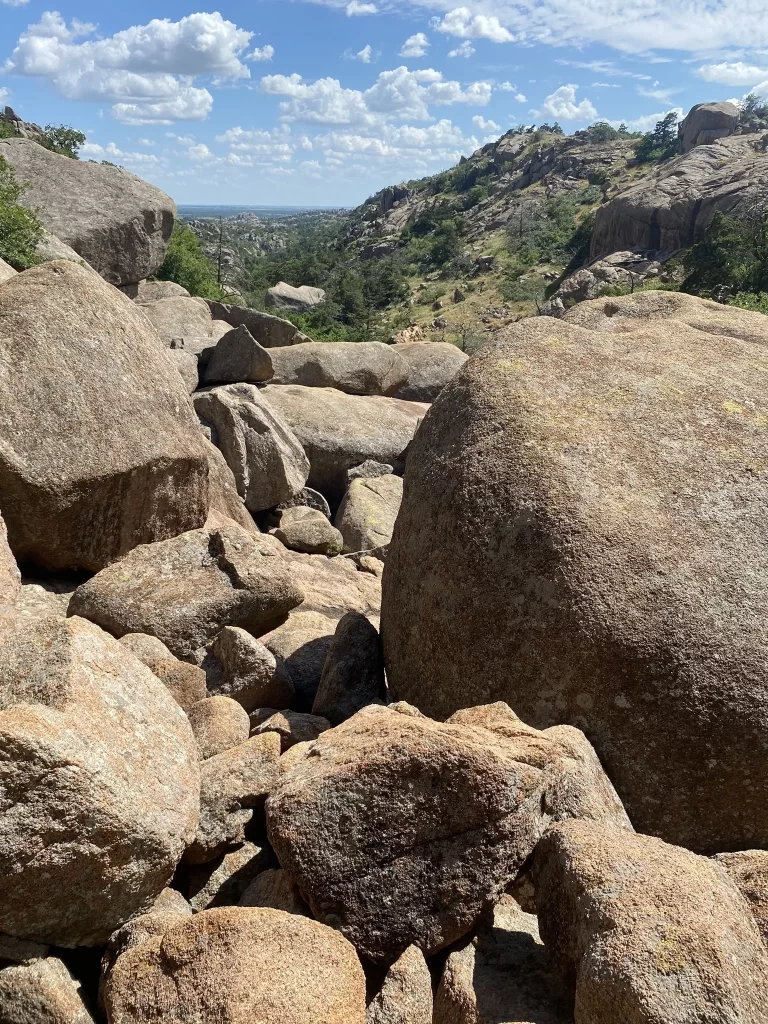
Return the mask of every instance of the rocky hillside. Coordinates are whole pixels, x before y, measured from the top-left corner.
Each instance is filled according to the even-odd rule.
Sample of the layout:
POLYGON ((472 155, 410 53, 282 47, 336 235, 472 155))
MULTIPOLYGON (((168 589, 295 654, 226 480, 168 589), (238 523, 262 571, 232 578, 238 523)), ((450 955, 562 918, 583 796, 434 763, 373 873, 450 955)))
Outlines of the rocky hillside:
POLYGON ((768 316, 680 294, 654 290, 578 303, 559 320, 532 317, 503 329, 474 359, 445 343, 313 342, 290 321, 244 306, 193 297, 175 282, 154 280, 172 230, 172 200, 125 172, 57 156, 25 138, 0 142, 50 232, 27 270, 0 261, 0 1021, 16 1024, 599 1024, 765 1024, 768 1019, 768 698, 765 531, 768 316))

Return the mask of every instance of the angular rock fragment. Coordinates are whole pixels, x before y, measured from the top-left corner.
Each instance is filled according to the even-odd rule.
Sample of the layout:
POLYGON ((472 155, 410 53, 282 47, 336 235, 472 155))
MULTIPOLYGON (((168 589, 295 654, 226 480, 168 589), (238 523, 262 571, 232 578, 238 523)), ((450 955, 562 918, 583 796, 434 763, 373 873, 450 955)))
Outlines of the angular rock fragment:
POLYGON ((403 497, 403 479, 393 474, 372 479, 358 479, 351 482, 334 520, 334 524, 343 537, 345 548, 349 551, 368 551, 386 546, 390 543, 403 497))
POLYGON ((250 739, 240 745, 201 763, 200 824, 194 841, 185 854, 186 862, 192 864, 206 863, 216 858, 230 846, 243 843, 245 836, 244 830, 253 817, 253 808, 263 802, 275 783, 280 752, 280 739, 276 733, 268 733, 250 739))
POLYGON ((271 869, 262 872, 251 882, 240 898, 239 905, 245 907, 264 907, 305 916, 311 916, 308 908, 300 895, 299 891, 286 872, 281 869, 271 869))
POLYGON ((768 947, 768 851, 754 850, 742 852, 719 854, 713 859, 725 869, 748 903, 762 936, 764 942, 768 947))
POLYGON ((259 874, 267 867, 268 855, 266 849, 247 842, 211 862, 191 868, 188 873, 188 889, 189 901, 194 911, 199 912, 216 906, 237 904, 243 895, 259 874))
POLYGON ((423 954, 416 946, 409 946, 388 970, 382 987, 369 1005, 365 1024, 433 1024, 433 1003, 431 975, 423 954))
POLYGON ((235 478, 220 449, 204 437, 204 446, 208 457, 209 477, 210 508, 232 520, 249 532, 258 536, 260 532, 253 518, 245 507, 243 498, 239 495, 235 478))
POLYGON ((300 332, 290 321, 256 310, 210 300, 208 304, 215 319, 226 322, 232 328, 245 326, 256 341, 265 348, 270 349, 290 345, 302 344, 312 340, 300 332))
POLYGON ((405 400, 431 403, 456 374, 469 357, 453 344, 439 342, 421 343, 399 344, 396 349, 404 359, 408 367, 407 380, 393 393, 393 397, 405 400))
POLYGON ((309 462, 297 438, 283 417, 265 402, 259 389, 250 384, 234 384, 199 393, 193 401, 200 419, 215 430, 215 440, 234 476, 238 492, 252 513, 273 507, 291 498, 303 488, 309 474, 309 462))
POLYGON ((284 711, 276 711, 272 709, 260 709, 251 716, 251 736, 271 732, 277 733, 280 737, 282 751, 284 752, 299 743, 311 742, 317 739, 319 735, 331 727, 331 723, 326 719, 316 715, 309 715, 288 710, 284 711))
POLYGON ((339 622, 324 665, 320 683, 313 705, 313 714, 323 716, 334 725, 338 725, 368 705, 384 701, 386 696, 384 662, 381 642, 378 632, 366 616, 356 612, 349 612, 339 622))
POLYGON ((209 358, 203 374, 203 381, 207 386, 237 383, 261 383, 270 380, 274 376, 273 364, 268 350, 262 347, 252 336, 245 325, 229 331, 218 341, 209 358))
POLYGON ((281 560, 260 545, 257 539, 234 524, 226 527, 192 531, 171 540, 138 548, 79 587, 70 602, 69 613, 87 617, 118 637, 138 632, 156 636, 179 658, 189 658, 229 624, 256 632, 281 619, 304 599, 281 560))
POLYGON ((178 704, 186 711, 207 696, 205 673, 196 666, 177 660, 162 642, 155 637, 138 633, 129 633, 120 638, 120 643, 126 647, 162 681, 171 693, 178 704))

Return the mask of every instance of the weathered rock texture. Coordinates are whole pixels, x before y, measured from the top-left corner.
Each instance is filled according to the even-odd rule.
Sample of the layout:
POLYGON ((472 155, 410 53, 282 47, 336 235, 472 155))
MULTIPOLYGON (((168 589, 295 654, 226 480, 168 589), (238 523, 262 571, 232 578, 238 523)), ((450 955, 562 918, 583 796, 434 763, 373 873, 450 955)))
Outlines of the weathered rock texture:
POLYGON ((637 247, 646 249, 670 251, 689 246, 702 237, 717 211, 730 215, 748 211, 762 200, 768 183, 768 164, 754 134, 720 139, 709 145, 701 145, 685 155, 662 163, 654 177, 646 178, 624 190, 597 210, 591 249, 592 257, 637 247))
POLYGON ((249 532, 258 535, 260 532, 252 517, 245 507, 243 499, 239 495, 235 478, 221 451, 207 439, 203 438, 205 450, 208 457, 210 508, 232 520, 249 532))
POLYGON ((170 346, 173 341, 182 343, 186 339, 210 339, 210 346, 216 344, 212 337, 212 317, 206 301, 200 298, 175 295, 146 303, 136 303, 151 322, 164 345, 170 346))
POLYGON ((249 713, 259 707, 290 707, 294 698, 294 687, 288 674, 269 649, 241 628, 227 626, 219 633, 204 653, 202 664, 206 677, 208 690, 213 695, 227 696, 235 700, 249 713))
POLYGON ((405 400, 427 403, 433 402, 442 389, 455 375, 469 357, 456 346, 448 343, 435 342, 431 343, 410 343, 398 344, 396 351, 406 362, 408 369, 407 377, 404 383, 393 393, 393 397, 405 400))
POLYGON ((402 500, 403 492, 403 479, 392 474, 371 479, 357 479, 352 481, 335 517, 335 525, 342 535, 346 550, 354 552, 371 550, 386 546, 390 543, 402 500))
POLYGON ((208 863, 234 844, 243 843, 245 836, 244 830, 253 816, 253 808, 262 803, 274 784, 281 750, 280 739, 274 732, 252 738, 237 746, 204 761, 201 766, 200 821, 195 841, 186 851, 185 860, 192 864, 208 863))
POLYGON ((628 825, 623 811, 590 746, 576 730, 560 729, 544 735, 527 728, 505 707, 477 709, 465 719, 438 725, 409 708, 371 706, 340 726, 321 735, 308 752, 279 777, 266 805, 270 844, 319 919, 338 928, 365 956, 390 963, 414 943, 428 956, 458 939, 472 927, 487 901, 497 898, 518 872, 549 820, 576 814, 600 816, 628 825))
POLYGON ((429 406, 383 397, 350 396, 331 388, 310 388, 297 385, 285 386, 267 385, 260 394, 287 422, 298 438, 310 461, 309 485, 322 492, 325 496, 339 501, 346 488, 346 471, 369 459, 390 464, 405 450, 429 406))
POLYGON ((0 259, 0 286, 16 276, 17 272, 7 263, 4 260, 0 259))
POLYGON ((242 383, 217 388, 198 394, 193 401, 200 420, 214 428, 216 442, 234 475, 238 492, 252 513, 273 507, 293 497, 305 486, 310 470, 310 463, 296 435, 282 416, 254 385, 242 383))
POLYGON ((263 347, 269 349, 291 345, 304 344, 312 340, 299 331, 291 322, 263 312, 215 301, 208 301, 214 319, 222 321, 234 328, 245 326, 256 341, 263 347))
POLYGON ((80 586, 71 599, 68 613, 88 618, 119 638, 128 633, 144 633, 159 638, 178 658, 189 658, 228 625, 238 626, 255 633, 284 617, 303 600, 302 592, 294 585, 282 561, 234 523, 226 527, 192 531, 166 542, 139 547, 80 586))
POLYGON ((305 285, 297 287, 292 286, 284 282, 280 282, 275 286, 268 289, 265 296, 265 305, 277 310, 299 313, 310 311, 326 300, 326 294, 323 289, 305 285))
POLYGON ((684 154, 697 146, 710 144, 717 140, 734 134, 739 124, 739 107, 729 102, 695 104, 679 125, 679 135, 684 154))
POLYGON ((193 737, 185 716, 159 681, 128 651, 90 623, 75 619, 42 621, 0 634, 0 748, 3 753, 0 783, 0 931, 62 946, 98 945, 131 916, 147 908, 167 884, 186 845, 193 839, 198 819, 199 773, 193 737))
POLYGON ((298 385, 310 387, 333 388, 349 394, 378 396, 391 394, 403 385, 407 378, 408 366, 401 357, 399 348, 378 342, 327 342, 306 344, 282 349, 272 353, 274 376, 272 383, 282 385, 298 385))
POLYGON ((188 873, 187 890, 191 907, 196 912, 222 905, 235 905, 255 879, 266 867, 268 860, 267 850, 252 843, 247 842, 228 852, 213 862, 191 868, 188 873))
POLYGON ((338 623, 323 669, 321 680, 313 705, 313 713, 329 720, 332 725, 338 725, 367 705, 383 701, 386 695, 384 663, 381 641, 378 632, 366 616, 358 612, 349 612, 338 623))
POLYGON ((274 374, 272 360, 268 351, 253 338, 247 328, 243 325, 231 330, 220 339, 211 353, 203 374, 204 383, 210 385, 236 383, 240 382, 258 383, 270 380, 274 374))
POLYGON ((0 1019, 5 1024, 93 1024, 93 1020, 82 999, 79 984, 72 976, 62 961, 52 956, 26 965, 4 967, 0 972, 0 1019))
POLYGON ((768 806, 762 756, 768 740, 768 674, 764 657, 768 628, 762 609, 768 558, 763 529, 768 483, 764 477, 766 352, 763 346, 698 331, 680 322, 647 322, 624 334, 600 334, 545 317, 519 323, 497 344, 470 361, 436 402, 410 449, 404 499, 385 569, 382 624, 389 683, 396 699, 406 699, 439 718, 462 706, 504 698, 526 720, 539 727, 567 721, 587 732, 637 828, 707 853, 768 843, 768 806))
POLYGON ((753 850, 743 852, 719 854, 714 858, 728 873, 747 901, 763 938, 764 943, 768 946, 768 851, 753 850))
POLYGON ((330 556, 340 554, 345 546, 342 534, 330 522, 323 512, 304 506, 295 506, 281 511, 279 525, 274 531, 274 536, 287 547, 293 550, 310 554, 319 554, 330 556))
POLYGON ((0 518, 0 618, 9 613, 10 607, 14 605, 21 588, 21 575, 13 555, 8 545, 6 527, 1 515, 0 518))
POLYGON ((368 1007, 366 1024, 432 1024, 433 1002, 431 976, 422 952, 416 946, 410 946, 388 970, 382 987, 368 1007))
POLYGON ((12 167, 18 181, 30 186, 21 199, 22 204, 37 211, 45 226, 55 235, 79 254, 110 283, 121 286, 136 283, 149 276, 162 264, 173 227, 176 209, 172 200, 160 190, 119 167, 74 160, 53 153, 27 139, 0 140, 0 154, 12 167))
POLYGON ((536 915, 525 913, 512 897, 504 896, 493 910, 484 915, 473 936, 448 956, 435 998, 433 1024, 573 1024, 573 994, 551 968, 541 939, 536 915))
POLYGON ((555 965, 576 991, 575 1024, 639 1024, 650 1021, 763 1024, 768 1006, 768 955, 744 897, 716 863, 653 838, 613 829, 597 822, 569 822, 557 826, 546 834, 537 848, 534 866, 537 909, 541 935, 555 965))
POLYGON ((207 911, 182 922, 163 937, 129 951, 119 959, 107 983, 105 998, 110 1024, 144 1024, 151 1020, 186 1024, 195 1021, 225 1021, 229 1024, 255 1024, 256 1020, 287 1024, 365 1024, 365 978, 353 948, 339 933, 306 918, 273 910, 228 907, 207 911))
POLYGON ((225 696, 214 696, 202 700, 188 709, 187 713, 202 760, 215 756, 243 743, 249 738, 250 724, 248 715, 239 703, 225 696))
POLYGON ((201 437, 182 382, 138 309, 124 296, 92 274, 70 262, 52 262, 24 272, 2 287, 0 298, 0 501, 12 549, 19 560, 35 561, 49 568, 85 568, 95 571, 139 544, 160 540, 202 525, 208 510, 208 470, 201 437))

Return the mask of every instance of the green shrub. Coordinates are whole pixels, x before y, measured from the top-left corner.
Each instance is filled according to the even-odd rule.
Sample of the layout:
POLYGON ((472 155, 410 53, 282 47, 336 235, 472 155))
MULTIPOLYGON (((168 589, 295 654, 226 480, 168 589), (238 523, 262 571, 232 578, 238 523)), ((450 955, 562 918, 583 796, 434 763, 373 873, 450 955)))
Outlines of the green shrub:
POLYGON ((738 292, 757 294, 768 291, 768 217, 756 217, 746 220, 738 220, 718 212, 701 240, 692 246, 683 261, 687 276, 682 286, 682 291, 707 296, 715 289, 726 288, 738 292))
POLYGON ((503 299, 508 302, 518 302, 539 300, 543 298, 546 290, 546 284, 540 277, 509 279, 502 282, 500 286, 500 291, 503 299))
POLYGON ((36 254, 36 247, 44 233, 44 228, 36 213, 21 206, 18 202, 28 187, 17 182, 13 170, 4 158, 0 155, 0 257, 17 270, 24 270, 40 262, 36 254))
POLYGON ((663 161, 676 155, 678 151, 678 114, 672 110, 661 121, 657 122, 653 131, 645 134, 637 145, 636 152, 636 159, 640 162, 663 161))
POLYGON ((205 255, 198 239, 189 226, 180 220, 176 220, 165 259, 157 274, 157 279, 172 281, 187 289, 191 295, 218 300, 222 297, 222 290, 217 280, 215 267, 205 255))
POLYGON ((18 137, 18 133, 13 124, 7 121, 0 120, 0 139, 14 138, 18 137))
POLYGON ((728 301, 728 304, 747 310, 759 312, 768 315, 768 293, 764 292, 756 293, 751 293, 739 292, 728 301))

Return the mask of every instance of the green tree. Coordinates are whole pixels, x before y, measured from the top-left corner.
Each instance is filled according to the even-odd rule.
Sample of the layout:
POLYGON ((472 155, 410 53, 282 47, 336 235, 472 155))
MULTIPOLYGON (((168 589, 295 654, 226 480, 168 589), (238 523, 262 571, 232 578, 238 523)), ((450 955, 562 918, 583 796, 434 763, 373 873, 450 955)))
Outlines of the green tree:
POLYGON ((45 129, 43 135, 43 143, 44 147, 56 153, 75 159, 79 159, 79 151, 86 141, 86 135, 70 126, 64 125, 54 125, 48 124, 45 129))
POLYGON ((678 114, 674 111, 670 111, 663 119, 656 123, 653 131, 644 135, 637 146, 636 157, 640 162, 647 162, 668 159, 677 154, 678 132, 678 114))
POLYGON ((0 155, 0 257, 17 270, 24 270, 40 262, 36 254, 36 246, 43 237, 44 229, 36 213, 21 206, 19 201, 29 186, 17 183, 13 170, 5 159, 0 155))
POLYGON ((681 290, 694 294, 709 295, 716 289, 726 288, 734 292, 757 294, 768 291, 768 217, 761 213, 743 221, 717 212, 703 239, 691 247, 683 261, 687 275, 681 290))
POLYGON ((157 274, 158 279, 172 281, 187 289, 191 295, 214 299, 221 299, 222 292, 217 280, 216 269, 204 254, 199 241, 190 227, 181 220, 176 220, 165 259, 157 274))

